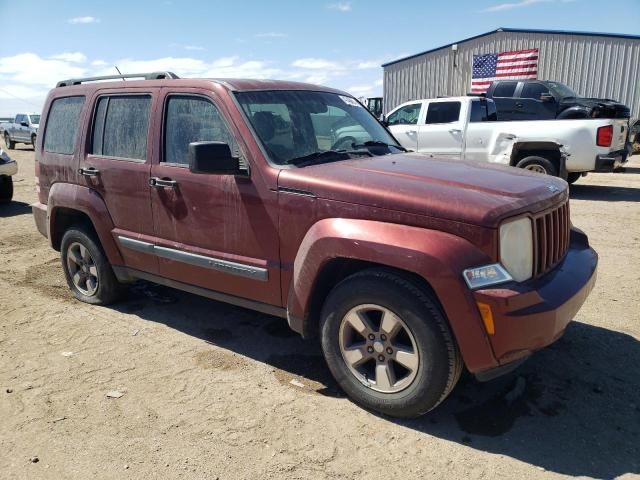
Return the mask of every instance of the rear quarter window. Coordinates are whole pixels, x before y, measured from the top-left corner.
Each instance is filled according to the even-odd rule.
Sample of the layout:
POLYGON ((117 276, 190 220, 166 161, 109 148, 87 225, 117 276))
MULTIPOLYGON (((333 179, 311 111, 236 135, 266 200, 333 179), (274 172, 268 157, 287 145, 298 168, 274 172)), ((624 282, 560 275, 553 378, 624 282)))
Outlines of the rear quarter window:
POLYGON ((44 150, 49 153, 66 154, 73 154, 79 127, 80 116, 85 100, 85 96, 77 96, 73 97, 65 97, 54 100, 49 111, 45 133, 44 144, 44 150))

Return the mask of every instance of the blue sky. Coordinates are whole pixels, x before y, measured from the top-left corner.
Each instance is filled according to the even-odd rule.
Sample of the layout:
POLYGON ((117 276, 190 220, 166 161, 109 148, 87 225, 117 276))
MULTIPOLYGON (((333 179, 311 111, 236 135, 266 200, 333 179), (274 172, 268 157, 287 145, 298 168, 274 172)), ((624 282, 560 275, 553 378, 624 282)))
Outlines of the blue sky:
POLYGON ((124 72, 170 70, 184 77, 214 76, 294 79, 338 87, 360 97, 380 94, 382 87, 382 63, 501 27, 555 29, 640 34, 640 0, 619 0, 612 2, 597 0, 489 0, 429 1, 425 0, 387 1, 376 0, 324 1, 299 0, 245 1, 158 0, 154 1, 38 1, 0 0, 1 41, 0 52, 0 116, 40 109, 47 91, 60 79, 76 76, 115 73, 114 64, 124 72))

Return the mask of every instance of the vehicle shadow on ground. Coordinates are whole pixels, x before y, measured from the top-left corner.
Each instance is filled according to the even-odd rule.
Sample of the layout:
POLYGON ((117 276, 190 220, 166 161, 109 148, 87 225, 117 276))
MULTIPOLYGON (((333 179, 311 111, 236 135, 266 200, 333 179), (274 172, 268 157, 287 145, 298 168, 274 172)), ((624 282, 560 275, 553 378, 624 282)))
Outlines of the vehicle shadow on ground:
MULTIPOLYGON (((409 420, 385 419, 403 427, 495 454, 508 456, 542 469, 572 476, 611 478, 628 473, 640 473, 640 398, 640 341, 627 334, 574 321, 560 340, 546 350, 539 352, 513 374, 488 383, 478 383, 469 375, 465 376, 448 399, 435 411, 421 418, 409 420)), ((307 391, 332 396, 343 396, 326 367, 317 342, 303 340, 289 329, 285 320, 257 313, 143 282, 132 287, 131 300, 119 305, 116 309, 159 323, 273 367, 275 377, 288 388, 300 389, 300 383, 307 391), (295 379, 299 385, 289 383, 295 379)))
POLYGON ((30 205, 26 203, 17 201, 13 201, 6 204, 0 204, 0 218, 6 218, 20 215, 31 214, 32 211, 30 205))
POLYGON ((570 187, 570 199, 620 202, 618 201, 635 202, 640 202, 640 189, 634 188, 614 186, 594 185, 585 185, 575 184, 570 187))

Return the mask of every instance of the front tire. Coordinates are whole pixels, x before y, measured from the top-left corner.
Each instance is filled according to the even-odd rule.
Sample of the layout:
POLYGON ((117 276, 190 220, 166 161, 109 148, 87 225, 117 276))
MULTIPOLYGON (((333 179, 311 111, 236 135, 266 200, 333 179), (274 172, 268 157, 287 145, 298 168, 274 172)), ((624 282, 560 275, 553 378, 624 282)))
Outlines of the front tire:
POLYGON ((516 167, 521 168, 538 173, 546 174, 553 176, 558 176, 558 170, 556 166, 549 160, 543 157, 535 156, 530 156, 522 159, 516 164, 516 167))
POLYGON ((13 150, 15 147, 15 142, 10 139, 10 136, 6 131, 4 137, 5 143, 6 145, 9 150, 13 150))
POLYGON ((13 196, 13 184, 12 177, 4 175, 0 175, 0 204, 4 204, 10 202, 13 196))
POLYGON ((34 150, 36 150, 36 147, 37 137, 35 134, 31 136, 31 143, 34 150))
POLYGON ((81 226, 75 226, 66 231, 61 241, 61 258, 66 280, 75 297, 82 302, 97 305, 106 305, 114 302, 120 298, 124 288, 117 280, 112 268, 93 233, 81 226))
POLYGON ((458 381, 462 368, 462 360, 449 326, 434 297, 402 276, 386 270, 371 269, 355 274, 340 282, 329 294, 322 311, 320 330, 322 347, 326 361, 335 379, 351 399, 368 409, 395 417, 415 417, 430 411, 446 398, 458 381))

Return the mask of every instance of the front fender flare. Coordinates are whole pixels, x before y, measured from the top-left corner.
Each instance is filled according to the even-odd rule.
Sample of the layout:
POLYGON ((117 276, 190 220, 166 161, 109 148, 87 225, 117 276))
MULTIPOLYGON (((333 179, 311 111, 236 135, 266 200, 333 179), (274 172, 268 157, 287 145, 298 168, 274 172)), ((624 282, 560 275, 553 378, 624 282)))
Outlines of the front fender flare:
POLYGON ((94 190, 84 186, 66 183, 54 183, 50 189, 48 199, 48 238, 53 241, 52 233, 54 230, 57 214, 62 207, 78 211, 87 215, 91 221, 109 261, 113 265, 122 265, 124 262, 119 249, 111 234, 114 224, 102 197, 94 190))
POLYGON ((313 294, 319 274, 330 261, 340 258, 361 260, 410 272, 420 276, 431 286, 442 306, 451 326, 466 365, 474 370, 490 368, 497 364, 472 295, 462 278, 462 271, 471 266, 490 263, 491 259, 483 252, 464 239, 448 233, 416 227, 366 220, 340 219, 324 219, 313 225, 304 237, 294 261, 292 282, 289 289, 287 306, 290 325, 297 332, 304 333, 312 313, 310 309, 313 294))

